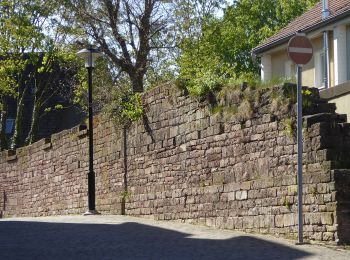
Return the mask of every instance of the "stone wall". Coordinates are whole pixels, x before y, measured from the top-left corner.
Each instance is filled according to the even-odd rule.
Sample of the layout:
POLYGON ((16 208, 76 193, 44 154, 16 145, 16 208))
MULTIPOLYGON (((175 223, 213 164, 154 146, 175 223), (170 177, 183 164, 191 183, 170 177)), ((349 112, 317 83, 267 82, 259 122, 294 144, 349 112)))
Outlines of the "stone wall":
MULTIPOLYGON (((76 127, 51 136, 51 139, 44 139, 30 146, 17 149, 15 153, 8 151, 3 152, 0 158, 0 168, 1 180, 4 195, 3 217, 28 216, 39 216, 65 214, 79 214, 87 210, 87 197, 88 147, 87 130, 76 127)), ((119 158, 109 159, 115 155, 114 151, 119 147, 116 141, 118 138, 117 134, 107 135, 103 138, 103 144, 97 139, 102 134, 98 133, 95 140, 96 151, 94 164, 98 177, 96 181, 97 192, 96 193, 99 210, 103 213, 119 214, 120 210, 119 186, 121 181, 114 167, 118 164, 119 158)), ((104 128, 108 131, 109 124, 105 123, 104 128)))
POLYGON ((4 209, 4 192, 2 188, 2 183, 0 183, 0 218, 2 218, 2 213, 4 209))
MULTIPOLYGON (((212 114, 209 103, 198 101, 166 87, 159 87, 144 95, 146 116, 128 129, 126 136, 110 122, 95 120, 95 161, 97 210, 103 213, 114 214, 124 213, 131 215, 166 220, 176 220, 250 232, 270 233, 276 235, 295 237, 297 232, 296 143, 293 134, 286 132, 286 119, 294 116, 293 109, 286 113, 272 98, 274 91, 261 91, 249 102, 251 113, 246 113, 247 107, 238 104, 244 104, 240 98, 235 101, 238 109, 229 116, 222 112, 212 114)), ((5 217, 16 216, 84 213, 87 206, 87 131, 76 127, 24 148, 17 150, 15 155, 4 151, 0 160, 0 182, 6 198, 3 213, 5 217)), ((350 144, 350 128, 345 116, 334 114, 335 106, 318 100, 309 110, 305 118, 304 141, 304 185, 303 190, 304 208, 304 237, 313 240, 343 243, 350 241, 350 174, 348 160, 350 144)))

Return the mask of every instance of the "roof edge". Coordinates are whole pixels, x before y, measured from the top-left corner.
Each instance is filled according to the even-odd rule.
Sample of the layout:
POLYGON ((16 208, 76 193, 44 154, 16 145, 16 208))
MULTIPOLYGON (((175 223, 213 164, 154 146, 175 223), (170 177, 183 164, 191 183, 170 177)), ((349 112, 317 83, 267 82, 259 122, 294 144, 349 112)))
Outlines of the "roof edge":
MULTIPOLYGON (((331 17, 313 25, 314 26, 307 27, 299 31, 305 33, 309 33, 322 27, 323 27, 347 17, 350 13, 350 10, 348 10, 341 13, 336 16, 331 17)), ((291 36, 295 35, 296 32, 293 32, 282 38, 276 40, 271 43, 267 44, 263 44, 252 49, 252 53, 255 55, 258 55, 284 43, 288 42, 291 36)))

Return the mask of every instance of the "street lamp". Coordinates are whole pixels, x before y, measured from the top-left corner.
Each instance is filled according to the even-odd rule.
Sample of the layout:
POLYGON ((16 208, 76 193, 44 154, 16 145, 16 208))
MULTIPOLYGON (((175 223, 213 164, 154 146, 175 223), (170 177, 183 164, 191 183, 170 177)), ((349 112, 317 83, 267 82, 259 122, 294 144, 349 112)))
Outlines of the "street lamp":
POLYGON ((85 60, 85 66, 88 71, 88 87, 89 121, 88 131, 89 135, 89 161, 88 184, 88 211, 83 215, 91 215, 100 214, 96 211, 95 204, 95 174, 93 170, 93 121, 92 98, 92 71, 94 67, 96 59, 102 55, 97 49, 90 47, 89 48, 80 50, 77 55, 85 60))

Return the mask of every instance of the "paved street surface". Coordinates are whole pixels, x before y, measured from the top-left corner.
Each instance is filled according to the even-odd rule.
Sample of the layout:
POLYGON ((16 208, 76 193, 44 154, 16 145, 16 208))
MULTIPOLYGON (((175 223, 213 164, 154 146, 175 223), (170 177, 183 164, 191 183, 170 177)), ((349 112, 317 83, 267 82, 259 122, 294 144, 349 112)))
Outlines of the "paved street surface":
POLYGON ((323 247, 314 245, 295 246, 294 242, 261 235, 251 235, 243 233, 179 223, 155 221, 124 216, 61 216, 58 217, 0 219, 0 259, 6 260, 15 259, 129 259, 179 259, 183 260, 190 259, 243 259, 247 260, 256 259, 276 259, 280 260, 289 259, 350 259, 350 251, 323 247))

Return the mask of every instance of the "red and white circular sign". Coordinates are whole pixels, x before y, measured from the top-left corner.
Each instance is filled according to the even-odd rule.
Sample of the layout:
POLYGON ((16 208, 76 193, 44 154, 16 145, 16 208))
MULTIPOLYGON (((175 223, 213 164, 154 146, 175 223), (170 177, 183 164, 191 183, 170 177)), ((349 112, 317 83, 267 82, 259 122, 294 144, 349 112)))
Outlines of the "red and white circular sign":
POLYGON ((312 58, 313 54, 313 47, 310 41, 305 35, 297 34, 297 35, 291 38, 288 44, 288 54, 292 61, 298 65, 304 65, 308 63, 312 58))

